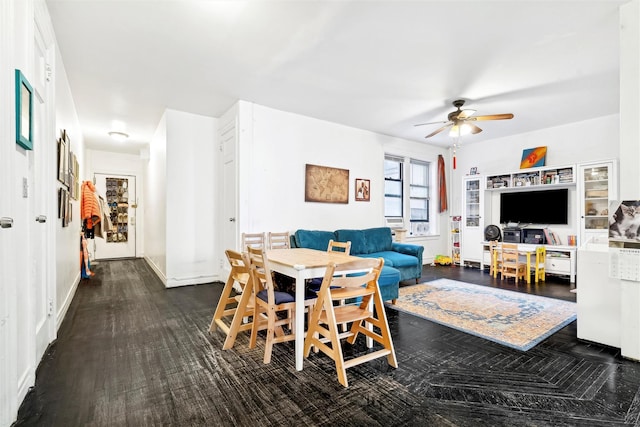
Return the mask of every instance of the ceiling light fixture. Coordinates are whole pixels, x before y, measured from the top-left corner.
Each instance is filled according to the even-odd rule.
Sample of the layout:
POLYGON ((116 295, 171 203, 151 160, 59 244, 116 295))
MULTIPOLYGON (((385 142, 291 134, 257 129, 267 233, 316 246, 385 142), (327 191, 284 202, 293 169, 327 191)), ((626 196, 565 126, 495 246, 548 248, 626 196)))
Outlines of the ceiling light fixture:
POLYGON ((129 136, 129 135, 123 132, 116 131, 112 131, 107 133, 115 140, 119 142, 124 142, 129 136))

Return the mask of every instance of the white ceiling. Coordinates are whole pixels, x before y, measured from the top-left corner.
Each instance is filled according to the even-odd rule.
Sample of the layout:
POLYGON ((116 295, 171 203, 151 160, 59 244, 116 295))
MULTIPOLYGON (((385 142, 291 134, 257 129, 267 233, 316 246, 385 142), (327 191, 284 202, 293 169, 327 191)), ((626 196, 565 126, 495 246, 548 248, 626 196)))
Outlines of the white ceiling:
POLYGON ((426 141, 424 137, 439 125, 415 127, 417 123, 444 121, 454 99, 467 99, 466 108, 476 109, 478 114, 514 113, 513 120, 478 123, 485 131, 467 138, 468 143, 619 113, 619 5, 628 0, 482 1, 191 1, 47 0, 48 6, 87 147, 134 153, 150 141, 165 108, 218 117, 240 99, 283 110, 406 139, 445 145, 452 142, 446 131, 426 141), (131 138, 124 144, 114 144, 106 134, 116 126, 113 121, 120 121, 131 138))

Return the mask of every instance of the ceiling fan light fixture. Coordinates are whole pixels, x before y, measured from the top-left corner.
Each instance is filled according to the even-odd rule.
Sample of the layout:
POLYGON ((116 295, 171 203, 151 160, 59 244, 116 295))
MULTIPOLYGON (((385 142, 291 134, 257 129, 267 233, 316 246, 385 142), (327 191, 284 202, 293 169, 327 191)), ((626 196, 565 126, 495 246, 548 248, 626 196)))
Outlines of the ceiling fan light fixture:
POLYGON ((460 136, 469 135, 472 131, 472 129, 470 125, 466 123, 463 123, 459 125, 455 125, 450 129, 449 136, 452 137, 456 137, 460 136))
POLYGON ((118 142, 124 142, 127 138, 128 140, 129 135, 126 133, 118 131, 111 131, 107 133, 109 136, 118 142))

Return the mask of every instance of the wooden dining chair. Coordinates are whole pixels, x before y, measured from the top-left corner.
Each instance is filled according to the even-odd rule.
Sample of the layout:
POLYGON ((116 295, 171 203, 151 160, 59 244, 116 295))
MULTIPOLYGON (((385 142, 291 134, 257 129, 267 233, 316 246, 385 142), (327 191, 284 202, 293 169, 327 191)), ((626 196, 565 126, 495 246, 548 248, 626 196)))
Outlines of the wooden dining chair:
POLYGON ((517 285, 519 278, 525 280, 528 273, 526 270, 526 262, 522 262, 518 250, 518 245, 516 244, 503 242, 501 246, 501 256, 502 260, 501 276, 503 280, 507 277, 514 277, 517 285))
POLYGON ((498 240, 493 240, 489 242, 489 251, 491 260, 490 267, 490 275, 496 279, 499 271, 500 273, 502 266, 501 252, 498 246, 498 240))
POLYGON ((540 282, 538 280, 545 281, 545 274, 546 252, 546 248, 543 246, 536 247, 534 271, 535 279, 535 283, 540 282))
POLYGON ((328 266, 311 317, 304 345, 304 358, 309 357, 311 348, 316 348, 334 360, 339 381, 343 386, 349 387, 345 369, 382 357, 386 357, 388 364, 396 368, 398 366, 384 306, 377 281, 384 263, 382 258, 364 258, 338 265, 332 262, 328 266), (373 339, 381 348, 369 351, 362 355, 345 360, 340 341, 344 339, 352 346, 360 334, 373 339), (338 301, 360 298, 360 304, 336 304, 338 301), (338 324, 351 323, 349 330, 343 333, 338 332, 338 324), (358 271, 362 274, 351 274, 358 271))
POLYGON ((257 342, 257 334, 259 330, 266 329, 266 341, 263 361, 265 364, 270 363, 274 344, 286 342, 295 340, 294 320, 295 316, 295 297, 289 293, 276 290, 268 260, 263 249, 248 247, 248 251, 244 255, 245 261, 249 266, 249 272, 254 291, 255 299, 253 318, 254 319, 249 348, 254 348, 257 342))
POLYGON ((268 245, 269 249, 290 249, 290 236, 289 232, 268 232, 268 245))
POLYGON ((330 239, 327 250, 329 252, 342 252, 348 255, 350 254, 351 243, 350 241, 344 242, 342 242, 331 240, 330 239))
POLYGON ((214 332, 218 327, 227 335, 222 349, 228 349, 232 348, 235 342, 238 332, 252 329, 253 322, 245 321, 250 318, 253 319, 254 309, 253 304, 253 287, 249 284, 250 280, 249 268, 238 251, 226 250, 225 253, 230 265, 231 269, 210 324, 209 331, 214 332), (241 293, 232 296, 232 291, 235 284, 240 287, 241 293))
POLYGON ((260 248, 265 248, 265 233, 242 233, 241 239, 242 243, 242 252, 245 252, 247 249, 247 247, 260 248))

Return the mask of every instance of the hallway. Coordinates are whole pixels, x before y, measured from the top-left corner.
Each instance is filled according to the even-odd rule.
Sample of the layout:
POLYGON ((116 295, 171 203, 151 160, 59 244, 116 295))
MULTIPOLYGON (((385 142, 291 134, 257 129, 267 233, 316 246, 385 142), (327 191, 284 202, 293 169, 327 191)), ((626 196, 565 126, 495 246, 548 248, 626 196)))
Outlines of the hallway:
MULTIPOLYGON (((16 426, 119 426, 164 425, 179 426, 352 425, 356 426, 453 425, 459 426, 566 425, 635 425, 640 419, 640 364, 621 359, 615 350, 577 341, 575 321, 528 352, 517 351, 395 310, 387 310, 400 368, 392 369, 381 359, 348 370, 350 386, 347 390, 338 383, 333 365, 327 357, 310 357, 301 373, 294 370, 292 343, 275 346, 271 365, 262 365, 263 340, 258 340, 258 349, 248 350, 248 335, 241 334, 233 350, 222 351, 223 334, 206 332, 222 287, 221 283, 166 289, 143 259, 99 262, 95 267, 96 277, 81 282, 56 341, 47 352, 38 370, 35 388, 30 391, 20 409, 16 426)), ((423 281, 443 277, 514 289, 472 268, 424 267, 423 281)), ((539 294, 573 300, 567 281, 551 278, 537 289, 539 294)))

